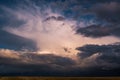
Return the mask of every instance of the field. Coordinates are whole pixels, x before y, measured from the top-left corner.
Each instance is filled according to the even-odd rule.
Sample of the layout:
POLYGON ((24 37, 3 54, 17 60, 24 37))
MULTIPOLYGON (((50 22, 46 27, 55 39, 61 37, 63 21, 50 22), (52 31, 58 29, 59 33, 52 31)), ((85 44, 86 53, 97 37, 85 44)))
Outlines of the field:
POLYGON ((0 80, 120 80, 120 77, 0 77, 0 80))

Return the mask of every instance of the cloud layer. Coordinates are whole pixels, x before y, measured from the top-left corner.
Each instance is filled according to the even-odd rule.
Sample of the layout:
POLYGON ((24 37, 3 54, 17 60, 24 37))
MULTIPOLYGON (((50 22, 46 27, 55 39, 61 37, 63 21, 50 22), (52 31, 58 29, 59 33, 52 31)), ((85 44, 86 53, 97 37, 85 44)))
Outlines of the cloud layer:
POLYGON ((91 45, 89 44, 82 47, 79 47, 76 49, 82 51, 79 53, 78 54, 79 57, 83 59, 88 59, 89 61, 89 58, 93 57, 92 60, 93 58, 93 62, 91 62, 95 65, 93 66, 97 65, 95 66, 101 66, 99 67, 107 69, 116 68, 117 67, 118 69, 120 65, 118 64, 120 64, 119 60, 120 54, 120 43, 114 43, 116 44, 104 45, 91 45))
POLYGON ((59 56, 50 53, 48 54, 43 54, 28 52, 21 51, 17 51, 5 49, 0 49, 0 70, 1 71, 0 74, 3 75, 33 75, 50 76, 112 76, 110 75, 118 76, 120 64, 119 57, 120 59, 120 43, 113 43, 115 44, 105 45, 95 45, 89 44, 82 47, 75 48, 81 52, 75 57, 77 57, 76 60, 71 59, 71 58, 59 56))

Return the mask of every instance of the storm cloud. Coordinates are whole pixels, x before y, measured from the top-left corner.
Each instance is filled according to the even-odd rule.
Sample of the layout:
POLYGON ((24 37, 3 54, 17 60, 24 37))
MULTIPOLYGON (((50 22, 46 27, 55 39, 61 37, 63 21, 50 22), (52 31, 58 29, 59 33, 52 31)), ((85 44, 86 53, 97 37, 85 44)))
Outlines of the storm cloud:
POLYGON ((81 34, 87 37, 99 38, 100 37, 111 36, 120 37, 120 26, 118 25, 108 25, 104 26, 100 25, 91 25, 84 28, 81 28, 77 29, 76 33, 79 34, 81 34))
POLYGON ((119 17, 120 11, 120 4, 119 6, 120 3, 118 2, 107 2, 105 3, 100 3, 102 4, 99 3, 93 6, 93 8, 91 8, 93 12, 94 13, 95 13, 97 17, 101 19, 111 23, 112 25, 112 23, 116 24, 114 23, 119 23, 120 15, 119 17))
POLYGON ((73 69, 75 64, 76 66, 76 62, 73 60, 69 58, 65 57, 58 56, 51 54, 42 54, 24 53, 20 52, 6 49, 1 49, 0 52, 0 75, 10 75, 8 76, 13 75, 39 75, 43 76, 42 75, 46 76, 55 75, 53 76, 58 75, 63 75, 64 77, 64 72, 71 71, 72 67, 73 69))
POLYGON ((118 76, 120 72, 119 69, 120 65, 119 57, 120 59, 120 43, 113 43, 115 44, 105 45, 95 45, 89 44, 82 47, 75 48, 80 51, 76 56, 77 58, 76 60, 70 59, 72 58, 58 56, 51 53, 47 54, 43 54, 26 52, 17 51, 5 49, 1 49, 0 52, 0 75, 4 75, 13 76, 17 75, 35 76, 39 75, 44 76, 114 76, 118 76))
POLYGON ((35 0, 0 0, 0 13, 1 11, 0 18, 0 76, 28 76, 120 76, 120 32, 120 0, 102 0, 98 1, 92 0, 39 0, 41 1, 35 0))
POLYGON ((120 43, 113 43, 115 44, 103 45, 95 45, 89 44, 82 47, 78 47, 77 50, 80 50, 80 53, 78 53, 78 57, 82 59, 85 59, 86 63, 91 64, 93 64, 90 66, 99 66, 104 69, 109 69, 107 68, 111 69, 115 68, 119 68, 120 64, 119 57, 120 59, 120 43))
POLYGON ((119 25, 120 18, 119 13, 120 15, 120 8, 119 4, 120 4, 118 1, 108 1, 110 2, 99 3, 93 4, 92 7, 91 6, 88 10, 89 13, 94 14, 96 18, 95 19, 95 20, 101 22, 99 23, 94 25, 90 25, 83 28, 79 28, 77 29, 77 33, 79 33, 85 36, 89 37, 100 38, 98 37, 113 36, 120 37, 120 23, 119 25))

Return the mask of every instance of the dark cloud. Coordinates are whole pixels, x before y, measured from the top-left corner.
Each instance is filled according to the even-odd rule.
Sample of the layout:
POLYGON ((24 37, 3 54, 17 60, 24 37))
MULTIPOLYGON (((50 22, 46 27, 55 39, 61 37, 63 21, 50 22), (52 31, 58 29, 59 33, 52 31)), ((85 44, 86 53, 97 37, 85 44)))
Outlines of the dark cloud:
POLYGON ((51 20, 56 20, 60 21, 65 20, 65 18, 61 16, 55 17, 56 16, 51 16, 47 18, 43 21, 47 21, 53 19, 51 20))
POLYGON ((82 28, 77 29, 76 33, 77 32, 79 34, 81 34, 88 37, 94 37, 95 38, 107 36, 113 36, 120 37, 120 26, 118 25, 108 25, 104 26, 100 25, 92 25, 82 28))
POLYGON ((40 54, 26 54, 21 57, 23 58, 28 58, 33 60, 31 60, 34 64, 36 62, 40 63, 38 62, 43 63, 47 63, 45 64, 49 63, 47 64, 53 64, 61 66, 66 66, 73 65, 76 63, 74 61, 69 58, 66 57, 56 56, 52 54, 46 54, 48 55, 40 54))
POLYGON ((0 56, 0 64, 1 66, 7 64, 7 65, 12 64, 19 64, 20 62, 20 60, 18 59, 6 57, 0 56), (8 62, 9 62, 9 63, 8 64, 8 62))
MULTIPOLYGON (((48 76, 53 75, 51 76, 63 75, 64 77, 64 73, 68 72, 66 71, 71 71, 73 65, 76 65, 75 61, 72 60, 72 59, 65 57, 57 56, 50 54, 35 54, 27 53, 22 55, 21 54, 18 58, 14 57, 11 57, 11 59, 8 55, 7 57, 3 56, 0 57, 1 61, 0 59, 0 75, 10 75, 8 76, 13 75, 35 75, 48 76)), ((14 56, 14 53, 13 54, 14 56)))
POLYGON ((101 68, 100 66, 96 66, 88 68, 83 68, 77 67, 76 63, 72 60, 68 58, 64 57, 57 56, 48 54, 45 55, 41 54, 43 55, 29 54, 29 53, 26 55, 24 55, 24 59, 22 55, 21 57, 23 58, 16 58, 4 57, 0 57, 1 61, 0 62, 0 75, 4 76, 8 75, 6 76, 19 76, 17 75, 22 76, 116 76, 120 75, 118 74, 119 72, 119 68, 114 69, 110 70, 106 70, 102 69, 101 68), (28 55, 30 56, 32 57, 28 57, 28 55), (64 59, 64 63, 63 61, 64 59), (72 67, 73 66, 75 67, 72 67))
POLYGON ((12 52, 12 56, 11 57, 7 54, 10 54, 9 50, 4 56, 1 55, 5 53, 0 53, 1 54, 0 59, 0 75, 16 76, 20 75, 33 76, 119 76, 120 70, 119 72, 120 60, 119 62, 120 54, 120 47, 119 43, 115 43, 117 44, 105 45, 87 45, 82 47, 76 48, 82 52, 77 54, 80 59, 80 61, 78 60, 77 62, 69 58, 65 57, 58 56, 51 54, 46 54, 28 53, 21 53, 20 55, 16 55, 16 54, 12 52), (79 67, 82 65, 81 62, 85 64, 85 66, 83 67, 79 67), (95 56, 92 55, 98 54, 99 55, 95 56), (93 58, 96 57, 95 59, 93 58), (78 63, 79 62, 81 63, 78 63))
POLYGON ((120 67, 120 60, 119 62, 120 54, 120 43, 114 43, 116 44, 104 45, 89 45, 91 44, 87 45, 86 45, 82 47, 78 47, 77 50, 79 50, 82 52, 78 53, 78 58, 79 56, 82 60, 83 59, 90 64, 92 64, 92 67, 96 67, 95 66, 102 68, 100 69, 109 69, 107 70, 112 69, 116 69, 120 67), (94 59, 92 60, 89 62, 90 59, 94 59))
MULTIPOLYGON (((77 29, 77 33, 80 33, 85 36, 90 37, 99 38, 97 37, 111 36, 111 35, 113 36, 120 37, 120 23, 119 25, 120 21, 120 14, 119 16, 120 12, 120 2, 116 0, 117 1, 110 0, 108 1, 97 1, 93 4, 91 4, 91 6, 84 11, 84 10, 81 11, 85 14, 92 14, 96 17, 95 18, 94 20, 98 21, 96 23, 96 25, 91 25, 90 23, 90 25, 83 28, 81 28, 77 29)), ((88 3, 91 2, 90 0, 88 3)), ((90 16, 85 15, 88 17, 90 16)), ((81 16, 83 16, 82 14, 81 16)))
POLYGON ((102 3, 99 3, 99 2, 95 4, 93 4, 90 8, 89 6, 88 13, 94 14, 96 16, 95 20, 99 22, 95 25, 93 25, 87 26, 83 28, 79 28, 77 31, 77 33, 80 33, 84 35, 84 36, 91 37, 95 37, 93 38, 100 37, 108 36, 110 35, 120 37, 120 23, 119 25, 120 21, 120 14, 119 16, 120 12, 120 2, 118 1, 112 1, 110 0, 110 1, 102 3))
POLYGON ((97 17, 108 22, 113 23, 119 23, 120 21, 120 14, 119 16, 120 12, 120 3, 118 2, 107 2, 105 3, 100 3, 102 4, 99 3, 95 5, 91 8, 93 12, 94 13, 95 13, 97 17))

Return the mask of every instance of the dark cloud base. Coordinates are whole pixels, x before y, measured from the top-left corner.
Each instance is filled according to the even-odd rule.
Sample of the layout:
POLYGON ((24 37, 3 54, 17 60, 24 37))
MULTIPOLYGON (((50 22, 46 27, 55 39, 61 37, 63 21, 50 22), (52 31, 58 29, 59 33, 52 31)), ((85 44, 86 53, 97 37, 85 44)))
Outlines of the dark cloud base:
MULTIPOLYGON (((63 71, 59 72, 60 71, 54 71, 54 69, 49 70, 45 71, 47 70, 36 70, 32 71, 20 72, 4 73, 0 73, 0 76, 43 76, 48 77, 49 76, 64 77, 119 77, 120 75, 119 76, 120 72, 120 68, 112 70, 107 70, 109 71, 105 70, 101 70, 98 68, 99 69, 95 68, 91 70, 82 71, 84 70, 81 71, 80 69, 72 70, 68 72, 67 71, 63 71)), ((42 66, 36 66, 35 68, 38 67, 40 68, 42 66)), ((35 69, 33 68, 32 68, 26 67, 29 69, 35 69)), ((28 66, 30 66, 29 64, 28 66)), ((32 66, 34 66, 33 64, 32 66)))
POLYGON ((81 52, 82 53, 78 53, 79 58, 86 59, 92 57, 93 55, 95 59, 95 60, 91 62, 93 63, 92 66, 95 67, 95 66, 101 68, 102 69, 109 70, 116 69, 120 67, 120 59, 119 61, 120 55, 120 43, 114 43, 116 44, 104 45, 91 45, 89 44, 82 47, 77 48, 77 50, 80 50, 81 52), (95 54, 97 56, 94 56, 95 54))
POLYGON ((70 58, 58 56, 51 54, 35 54, 27 53, 19 56, 19 58, 13 58, 1 56, 0 59, 0 76, 55 76, 75 77, 94 77, 98 76, 99 77, 116 76, 120 76, 120 60, 119 62, 120 54, 120 43, 114 43, 116 44, 104 45, 93 45, 89 44, 82 47, 79 47, 76 49, 81 51, 81 53, 78 53, 78 61, 81 60, 83 60, 81 61, 87 65, 84 67, 80 67, 77 65, 83 65, 79 63, 78 63, 70 58), (90 62, 88 61, 89 66, 88 64, 86 63, 87 59, 94 55, 94 54, 98 54, 95 59, 90 62))

